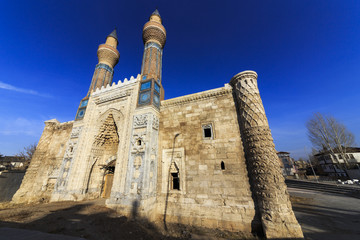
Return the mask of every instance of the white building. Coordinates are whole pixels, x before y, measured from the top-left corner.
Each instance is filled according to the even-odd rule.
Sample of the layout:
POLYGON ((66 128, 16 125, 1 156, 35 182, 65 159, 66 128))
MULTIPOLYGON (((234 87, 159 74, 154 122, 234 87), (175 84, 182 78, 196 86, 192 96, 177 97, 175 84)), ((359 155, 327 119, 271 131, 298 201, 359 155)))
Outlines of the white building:
POLYGON ((328 151, 319 153, 314 155, 317 159, 323 171, 329 175, 330 176, 347 176, 345 169, 346 169, 345 164, 347 162, 351 169, 352 168, 359 169, 360 163, 360 148, 350 147, 346 149, 345 160, 341 153, 340 154, 338 149, 334 149, 334 151, 335 155, 328 151))

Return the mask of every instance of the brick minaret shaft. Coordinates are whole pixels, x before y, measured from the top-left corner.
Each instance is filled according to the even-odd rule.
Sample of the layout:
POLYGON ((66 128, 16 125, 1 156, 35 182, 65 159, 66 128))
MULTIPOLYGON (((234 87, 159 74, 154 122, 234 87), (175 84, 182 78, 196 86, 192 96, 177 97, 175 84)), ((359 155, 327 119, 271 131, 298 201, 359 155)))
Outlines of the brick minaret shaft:
POLYGON ((111 85, 113 79, 114 67, 118 63, 120 55, 117 49, 118 41, 116 30, 115 28, 112 33, 107 36, 105 44, 99 45, 97 52, 98 59, 98 63, 95 68, 95 71, 93 75, 90 87, 87 94, 85 98, 81 100, 78 111, 76 116, 76 120, 82 119, 84 117, 87 104, 89 98, 92 92, 94 92, 98 87, 99 89, 103 86, 111 85))
POLYGON ((163 99, 164 93, 161 82, 162 82, 162 58, 163 50, 166 40, 166 31, 162 23, 162 19, 157 9, 151 15, 149 21, 144 25, 143 30, 143 35, 144 49, 142 65, 141 70, 141 82, 145 83, 150 81, 151 94, 149 96, 149 100, 145 100, 145 95, 141 93, 148 89, 146 85, 142 86, 139 93, 140 99, 143 95, 143 101, 138 101, 138 106, 149 105, 153 103, 155 106, 159 106, 160 99, 163 99), (159 90, 154 92, 159 86, 159 90), (159 96, 159 101, 157 98, 159 96))
POLYGON ((233 88, 234 97, 237 104, 240 129, 251 182, 252 189, 260 214, 264 233, 267 239, 276 238, 303 238, 303 234, 300 226, 297 221, 293 212, 286 185, 280 169, 280 165, 271 133, 258 88, 257 83, 257 76, 256 72, 250 71, 245 71, 236 75, 231 79, 230 84, 233 88))

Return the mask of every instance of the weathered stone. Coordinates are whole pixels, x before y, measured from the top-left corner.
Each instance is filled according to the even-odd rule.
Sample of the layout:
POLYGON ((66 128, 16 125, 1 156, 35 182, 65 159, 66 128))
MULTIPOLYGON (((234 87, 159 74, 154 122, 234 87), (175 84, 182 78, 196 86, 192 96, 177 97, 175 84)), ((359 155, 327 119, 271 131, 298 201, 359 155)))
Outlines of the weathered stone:
POLYGON ((54 188, 54 184, 58 175, 58 171, 65 152, 65 145, 70 136, 73 125, 73 122, 60 123, 56 120, 50 120, 45 122, 45 127, 34 154, 29 167, 26 172, 21 185, 19 189, 13 197, 12 201, 17 203, 38 202, 49 201, 54 188))

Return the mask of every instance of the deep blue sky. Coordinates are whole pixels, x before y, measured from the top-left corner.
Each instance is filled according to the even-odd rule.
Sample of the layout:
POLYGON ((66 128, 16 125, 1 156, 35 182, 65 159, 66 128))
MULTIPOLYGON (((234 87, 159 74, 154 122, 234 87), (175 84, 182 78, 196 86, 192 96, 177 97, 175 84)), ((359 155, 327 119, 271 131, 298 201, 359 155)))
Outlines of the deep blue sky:
POLYGON ((183 1, 47 1, 2 1, 0 12, 0 153, 8 155, 15 154, 25 146, 38 141, 41 135, 45 120, 55 118, 62 122, 74 119, 79 102, 87 92, 97 60, 96 52, 99 44, 104 43, 106 37, 116 25, 118 31, 120 60, 115 69, 114 81, 140 73, 143 49, 142 28, 151 13, 158 8, 167 32, 167 42, 164 50, 163 65, 163 81, 166 99, 219 87, 229 82, 232 76, 244 70, 255 70, 258 74, 258 84, 275 142, 277 150, 289 151, 293 157, 304 156, 304 147, 309 153, 311 145, 307 138, 305 124, 314 112, 331 114, 343 123, 354 133, 358 144, 360 137, 360 116, 359 112, 360 92, 360 1, 329 0, 267 1, 183 1))

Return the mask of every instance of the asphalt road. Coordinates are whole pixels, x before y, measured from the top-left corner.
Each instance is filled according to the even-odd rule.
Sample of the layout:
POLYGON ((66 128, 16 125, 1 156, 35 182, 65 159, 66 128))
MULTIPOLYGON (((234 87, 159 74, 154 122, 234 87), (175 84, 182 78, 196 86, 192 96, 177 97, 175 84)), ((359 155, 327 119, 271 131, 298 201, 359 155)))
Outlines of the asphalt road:
POLYGON ((319 192, 308 190, 289 188, 287 189, 292 197, 293 209, 298 220, 304 232, 305 239, 316 240, 325 240, 360 239, 360 199, 343 195, 319 192))

